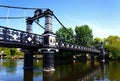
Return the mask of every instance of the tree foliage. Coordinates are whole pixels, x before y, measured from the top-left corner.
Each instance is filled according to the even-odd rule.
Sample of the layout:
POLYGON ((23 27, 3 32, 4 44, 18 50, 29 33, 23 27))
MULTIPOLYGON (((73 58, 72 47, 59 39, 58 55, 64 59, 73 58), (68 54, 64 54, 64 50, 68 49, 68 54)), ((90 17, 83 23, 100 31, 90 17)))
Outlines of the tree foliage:
POLYGON ((16 48, 10 48, 0 47, 0 51, 4 51, 2 52, 8 57, 6 58, 11 58, 15 56, 19 57, 17 56, 23 56, 23 53, 16 48))
MULTIPOLYGON (((88 25, 84 25, 80 26, 76 26, 75 29, 75 34, 74 36, 72 28, 68 28, 67 27, 67 32, 66 29, 62 28, 61 28, 56 32, 57 38, 58 36, 58 41, 71 42, 73 43, 71 44, 76 44, 84 46, 93 46, 98 49, 100 49, 100 44, 101 46, 102 39, 98 38, 98 37, 93 39, 92 31, 89 27, 88 25), (70 34, 71 32, 72 34, 72 35, 70 34), (72 40, 71 38, 72 36, 72 40)), ((105 38, 103 42, 104 42, 104 47, 106 51, 109 51, 109 57, 113 59, 119 59, 120 57, 120 37, 118 36, 110 36, 107 38, 105 38)), ((65 54, 67 53, 64 53, 60 55, 64 56, 69 55, 70 55, 69 53, 65 54)))
POLYGON ((104 39, 105 47, 106 50, 108 50, 110 55, 109 54, 110 58, 115 59, 119 59, 120 57, 120 37, 118 36, 109 36, 108 38, 104 39))
MULTIPOLYGON (((73 44, 78 44, 84 46, 91 46, 91 45, 93 38, 92 31, 89 27, 88 25, 84 25, 80 26, 76 26, 75 29, 75 33, 76 33, 74 36, 72 28, 67 28, 67 30, 64 28, 63 27, 61 28, 56 32, 58 42, 59 41, 61 41, 73 44)), ((73 54, 74 56, 75 52, 74 53, 70 52, 61 51, 63 52, 59 54, 55 54, 57 58, 57 56, 60 57, 64 57, 62 58, 66 57, 69 58, 67 57, 71 58, 73 54)))
POLYGON ((76 43, 80 45, 86 46, 90 46, 92 42, 93 38, 92 31, 89 27, 88 25, 83 25, 81 26, 76 26, 75 30, 76 34, 76 43))
POLYGON ((17 49, 15 48, 11 48, 9 49, 10 51, 11 56, 15 56, 17 53, 17 49))
POLYGON ((94 37, 92 44, 95 48, 100 49, 100 47, 102 40, 101 38, 96 37, 95 39, 94 37))
POLYGON ((71 37, 73 36, 73 32, 72 28, 67 28, 67 31, 65 28, 61 27, 57 32, 56 30, 57 39, 58 41, 71 42, 71 37))

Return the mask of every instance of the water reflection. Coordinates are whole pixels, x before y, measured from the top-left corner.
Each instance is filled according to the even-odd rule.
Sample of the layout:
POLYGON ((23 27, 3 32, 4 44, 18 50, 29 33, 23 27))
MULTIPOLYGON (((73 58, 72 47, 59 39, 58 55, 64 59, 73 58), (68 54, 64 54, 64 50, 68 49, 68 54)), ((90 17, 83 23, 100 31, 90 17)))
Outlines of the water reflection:
POLYGON ((55 65, 55 72, 42 72, 42 60, 34 60, 34 69, 32 70, 23 70, 23 60, 0 60, 0 81, 32 81, 120 81, 120 76, 119 78, 120 72, 120 62, 113 62, 113 61, 108 64, 102 63, 96 62, 98 61, 89 61, 79 62, 75 60, 73 62, 69 63, 59 63, 55 65))
POLYGON ((55 81, 89 81, 89 79, 91 79, 92 77, 92 80, 91 81, 93 81, 93 76, 94 78, 95 73, 98 73, 96 72, 98 71, 94 72, 97 68, 98 68, 99 64, 97 61, 93 62, 95 61, 90 61, 76 62, 74 60, 73 64, 67 64, 69 63, 65 64, 58 65, 54 68, 56 69, 55 73, 54 77, 55 75, 55 81))
POLYGON ((0 81, 11 81, 9 80, 14 81, 22 81, 23 80, 23 76, 22 78, 23 74, 22 75, 23 71, 23 67, 20 66, 23 66, 23 60, 17 60, 17 61, 13 59, 8 59, 6 60, 0 60, 1 61, 0 64, 1 62, 0 69, 0 81))
POLYGON ((43 81, 55 81, 54 78, 54 72, 43 72, 43 81))
MULTIPOLYGON (((36 79, 38 77, 34 76, 33 76, 35 72, 32 70, 24 70, 24 80, 22 81, 55 81, 54 78, 54 72, 43 72, 43 77, 42 75, 43 79, 44 80, 38 79, 40 78, 36 79), (36 77, 36 78, 35 79, 35 77, 36 77)), ((40 76, 39 74, 38 78, 40 76)))
POLYGON ((101 76, 94 77, 94 81, 110 81, 106 76, 106 66, 109 65, 104 63, 106 62, 101 62, 100 65, 101 76))
POLYGON ((9 73, 14 74, 16 70, 17 65, 17 61, 13 60, 15 59, 9 59, 11 60, 6 60, 6 62, 3 62, 3 66, 7 67, 6 68, 7 73, 9 73))
POLYGON ((24 81, 33 81, 33 70, 24 70, 24 81))
POLYGON ((0 76, 3 76, 2 78, 0 77, 0 80, 6 81, 10 80, 15 81, 76 81, 80 80, 78 81, 85 80, 83 81, 90 79, 92 77, 94 77, 95 73, 94 71, 99 65, 99 63, 95 61, 95 62, 88 61, 80 62, 77 61, 76 63, 75 59, 73 63, 64 63, 55 65, 55 70, 56 68, 55 72, 42 72, 42 60, 34 60, 34 70, 23 70, 23 60, 5 60, 5 61, 1 63, 3 64, 0 66, 4 67, 3 69, 0 67, 4 73, 3 75, 0 74, 0 76), (86 78, 89 77, 90 77, 90 78, 86 78), (9 73, 9 77, 8 75, 9 73), (5 77, 6 76, 8 77, 5 77))
MULTIPOLYGON (((24 70, 24 81, 35 81, 33 80, 37 81, 39 79, 36 79, 37 77, 42 76, 42 80, 41 78, 40 81, 84 81, 82 80, 86 81, 90 81, 88 80, 91 79, 91 77, 95 77, 93 76, 96 75, 97 71, 94 70, 100 65, 96 62, 89 61, 79 62, 75 62, 74 60, 73 64, 69 63, 64 64, 63 62, 63 64, 55 65, 55 72, 40 72, 40 70, 37 70, 40 68, 36 65, 35 65, 36 67, 33 72, 33 70, 29 71, 31 70, 24 70), (35 74, 37 73, 38 75, 36 76, 35 74)), ((93 81, 93 78, 92 78, 92 81, 93 81)))

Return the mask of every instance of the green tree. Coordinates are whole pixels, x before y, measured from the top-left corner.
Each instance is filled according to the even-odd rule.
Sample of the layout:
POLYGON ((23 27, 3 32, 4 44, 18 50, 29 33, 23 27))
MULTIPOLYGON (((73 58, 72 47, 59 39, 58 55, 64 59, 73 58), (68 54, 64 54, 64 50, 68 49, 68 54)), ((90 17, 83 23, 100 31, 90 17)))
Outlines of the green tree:
POLYGON ((100 49, 100 47, 102 40, 103 39, 97 37, 93 39, 93 43, 92 44, 95 48, 100 49))
POLYGON ((73 31, 72 28, 67 28, 65 29, 65 28, 62 27, 58 31, 56 31, 56 36, 57 36, 57 39, 58 41, 71 42, 72 41, 73 31), (68 29, 66 30, 66 29, 68 29))
POLYGON ((13 58, 17 53, 17 49, 15 48, 10 48, 9 51, 10 49, 10 53, 13 58))
MULTIPOLYGON (((57 31, 56 30, 57 41, 60 41, 68 43, 73 43, 74 41, 73 35, 73 31, 72 28, 66 28, 66 29, 62 27, 57 31)), ((66 57, 69 58, 70 57, 72 53, 67 52, 63 51, 60 52, 55 54, 55 57, 58 58, 62 59, 66 59, 66 57)))
POLYGON ((76 43, 80 45, 86 46, 90 46, 92 42, 93 38, 92 31, 89 27, 88 25, 83 25, 81 26, 76 26, 75 30, 76 34, 76 43))
POLYGON ((23 56, 23 53, 16 48, 10 48, 0 47, 0 51, 3 51, 4 54, 6 54, 7 58, 10 58, 15 56, 20 57, 18 56, 23 56))
POLYGON ((10 58, 11 57, 9 48, 1 47, 1 49, 3 52, 7 57, 8 58, 10 58))
POLYGON ((120 37, 118 36, 109 36, 108 38, 104 39, 105 49, 109 51, 109 57, 113 59, 119 59, 120 57, 120 37))

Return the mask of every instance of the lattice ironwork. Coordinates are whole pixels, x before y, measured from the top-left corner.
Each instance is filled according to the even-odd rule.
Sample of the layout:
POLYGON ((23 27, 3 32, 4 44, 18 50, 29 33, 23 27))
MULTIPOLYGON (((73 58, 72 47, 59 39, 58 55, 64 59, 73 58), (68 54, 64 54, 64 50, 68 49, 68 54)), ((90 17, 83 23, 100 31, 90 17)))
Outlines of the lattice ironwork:
POLYGON ((4 43, 8 43, 11 44, 9 43, 16 44, 20 44, 24 46, 24 45, 33 46, 38 46, 42 44, 42 36, 37 34, 30 33, 23 31, 18 30, 5 27, 1 26, 0 27, 0 45, 4 43))
POLYGON ((72 51, 82 52, 93 53, 97 53, 97 54, 101 53, 101 51, 97 49, 83 46, 72 44, 71 44, 64 42, 60 42, 56 43, 56 45, 59 50, 72 51))

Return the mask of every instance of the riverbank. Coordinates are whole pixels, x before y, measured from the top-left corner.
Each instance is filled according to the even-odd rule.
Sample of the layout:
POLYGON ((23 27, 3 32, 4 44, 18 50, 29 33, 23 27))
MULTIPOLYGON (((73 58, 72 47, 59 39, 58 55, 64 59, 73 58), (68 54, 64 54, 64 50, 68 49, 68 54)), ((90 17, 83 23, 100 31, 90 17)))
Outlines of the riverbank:
MULTIPOLYGON (((8 56, 4 57, 0 57, 0 59, 24 59, 24 56, 14 56, 6 57, 8 56)), ((42 59, 43 57, 43 55, 33 55, 33 58, 36 59, 42 59)))

